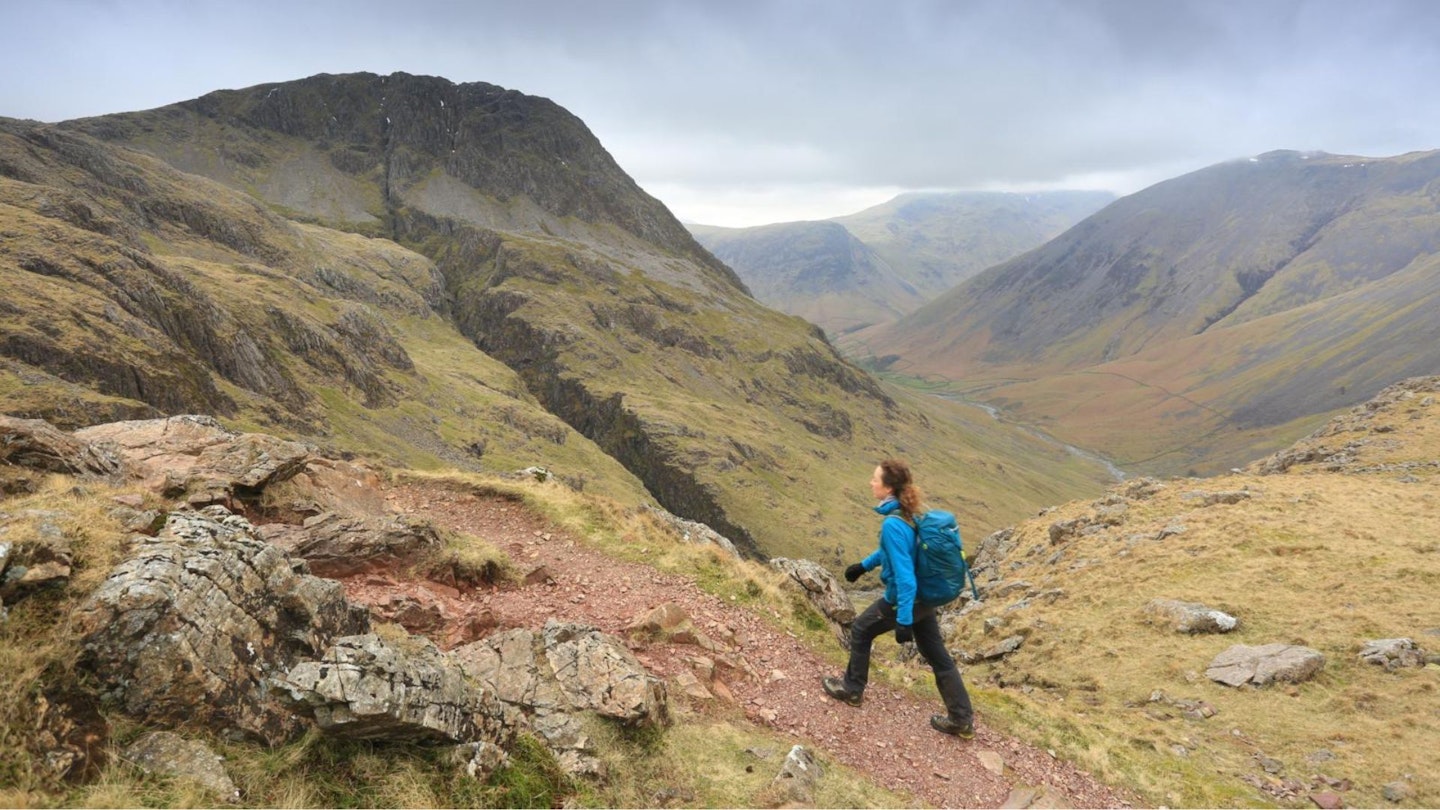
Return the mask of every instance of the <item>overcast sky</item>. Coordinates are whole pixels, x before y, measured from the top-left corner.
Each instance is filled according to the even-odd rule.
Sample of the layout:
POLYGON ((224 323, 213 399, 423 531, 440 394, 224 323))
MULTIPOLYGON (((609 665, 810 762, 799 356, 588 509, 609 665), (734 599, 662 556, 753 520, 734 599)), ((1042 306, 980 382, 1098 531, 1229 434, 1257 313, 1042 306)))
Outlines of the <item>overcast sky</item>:
POLYGON ((325 73, 402 71, 496 84, 552 99, 583 119, 628 173, 685 221, 736 226, 849 214, 906 190, 1100 188, 1125 193, 1205 165, 1281 148, 1379 156, 1440 147, 1440 3, 1429 0, 1245 0, 1005 0, 1001 2, 866 0, 654 2, 523 0, 513 2, 188 0, 0 0, 0 115, 49 121, 160 106, 210 92, 325 73))

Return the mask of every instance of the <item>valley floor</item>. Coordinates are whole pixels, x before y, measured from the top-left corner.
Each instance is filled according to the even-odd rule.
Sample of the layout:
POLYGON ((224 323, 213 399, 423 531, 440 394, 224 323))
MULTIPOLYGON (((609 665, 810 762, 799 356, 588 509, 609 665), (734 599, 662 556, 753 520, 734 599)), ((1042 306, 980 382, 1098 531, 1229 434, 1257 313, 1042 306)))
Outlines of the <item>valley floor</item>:
MULTIPOLYGON (((450 615, 471 615, 488 610, 501 629, 520 627, 538 629, 550 618, 587 623, 624 639, 633 620, 668 602, 681 606, 695 627, 711 638, 722 639, 753 669, 753 676, 735 679, 729 694, 712 701, 689 700, 696 711, 743 712, 746 718, 823 752, 826 757, 865 774, 884 787, 914 796, 919 803, 939 807, 1055 806, 1126 807, 1142 802, 1102 783, 1069 763, 986 726, 984 700, 977 700, 977 737, 969 742, 946 737, 929 729, 928 716, 941 708, 938 699, 922 700, 873 680, 863 707, 853 708, 830 700, 820 688, 820 679, 840 669, 769 619, 703 591, 691 581, 641 565, 613 559, 588 547, 513 501, 455 491, 427 484, 406 484, 387 491, 387 500, 395 511, 426 517, 442 527, 480 537, 504 550, 523 571, 542 565, 547 575, 534 584, 461 594, 433 584, 374 574, 353 577, 344 583, 352 600, 373 605, 424 588, 454 601, 450 615)), ((633 642, 634 652, 651 672, 667 680, 673 697, 682 691, 675 682, 704 651, 688 644, 633 642)))

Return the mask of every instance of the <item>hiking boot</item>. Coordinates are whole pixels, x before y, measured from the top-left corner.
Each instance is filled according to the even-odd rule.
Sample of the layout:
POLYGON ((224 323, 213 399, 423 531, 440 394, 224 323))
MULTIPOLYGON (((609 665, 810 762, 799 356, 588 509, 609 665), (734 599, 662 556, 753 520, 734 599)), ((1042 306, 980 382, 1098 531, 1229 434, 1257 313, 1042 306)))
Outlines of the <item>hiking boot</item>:
POLYGON ((842 679, 833 677, 825 677, 822 682, 823 690, 831 697, 852 706, 861 706, 863 701, 862 694, 850 692, 845 686, 842 679))
POLYGON ((948 715, 940 714, 933 714, 930 720, 931 727, 938 731, 964 739, 973 739, 975 735, 973 723, 961 724, 952 719, 948 715))

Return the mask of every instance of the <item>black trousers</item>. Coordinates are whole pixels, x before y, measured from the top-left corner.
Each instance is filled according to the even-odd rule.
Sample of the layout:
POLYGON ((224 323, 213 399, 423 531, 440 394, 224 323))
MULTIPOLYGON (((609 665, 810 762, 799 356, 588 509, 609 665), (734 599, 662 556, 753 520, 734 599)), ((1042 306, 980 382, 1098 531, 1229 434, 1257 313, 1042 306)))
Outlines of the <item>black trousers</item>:
MULTIPOLYGON (((963 725, 973 723, 973 709, 961 676, 942 639, 935 608, 916 605, 913 611, 913 633, 917 648, 934 673, 937 687, 950 719, 963 725)), ((844 679, 846 689, 854 694, 862 694, 868 682, 871 648, 875 638, 894 629, 897 625, 896 608, 881 597, 858 616, 851 626, 850 656, 844 679)))

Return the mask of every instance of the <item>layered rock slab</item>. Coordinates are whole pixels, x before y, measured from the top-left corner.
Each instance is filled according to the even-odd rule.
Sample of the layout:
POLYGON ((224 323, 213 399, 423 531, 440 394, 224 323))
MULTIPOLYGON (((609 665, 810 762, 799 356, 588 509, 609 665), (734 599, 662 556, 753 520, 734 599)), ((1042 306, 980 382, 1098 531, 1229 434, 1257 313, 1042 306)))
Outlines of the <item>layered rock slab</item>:
POLYGON ((503 752, 509 745, 519 718, 489 691, 470 682, 459 663, 423 639, 408 636, 404 643, 392 643, 372 633, 340 638, 316 661, 303 661, 276 682, 283 689, 282 700, 313 720, 324 733, 350 739, 376 739, 459 744, 484 744, 503 752))
POLYGON ((249 522, 215 505, 198 512, 173 512, 156 537, 134 536, 130 558, 118 565, 79 610, 86 633, 83 640, 84 662, 100 680, 102 696, 130 715, 167 728, 197 721, 276 744, 295 737, 307 723, 276 701, 270 678, 282 676, 302 660, 315 660, 336 639, 369 631, 368 612, 350 605, 338 583, 309 575, 304 566, 257 537, 249 522))

